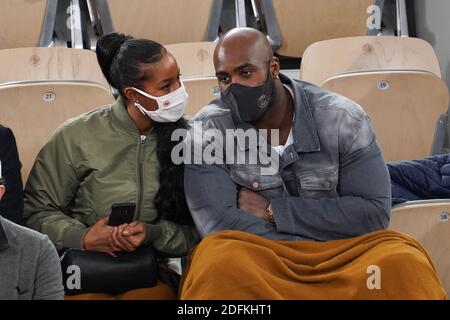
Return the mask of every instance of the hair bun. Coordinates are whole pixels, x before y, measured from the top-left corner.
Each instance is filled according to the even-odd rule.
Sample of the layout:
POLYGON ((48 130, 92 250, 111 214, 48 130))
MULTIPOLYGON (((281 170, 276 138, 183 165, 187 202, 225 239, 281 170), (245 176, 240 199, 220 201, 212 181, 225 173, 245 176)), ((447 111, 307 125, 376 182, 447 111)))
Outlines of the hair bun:
POLYGON ((111 66, 122 45, 129 40, 134 39, 131 37, 118 32, 114 32, 108 34, 101 37, 97 43, 96 52, 98 61, 104 75, 110 84, 115 87, 110 74, 111 66))

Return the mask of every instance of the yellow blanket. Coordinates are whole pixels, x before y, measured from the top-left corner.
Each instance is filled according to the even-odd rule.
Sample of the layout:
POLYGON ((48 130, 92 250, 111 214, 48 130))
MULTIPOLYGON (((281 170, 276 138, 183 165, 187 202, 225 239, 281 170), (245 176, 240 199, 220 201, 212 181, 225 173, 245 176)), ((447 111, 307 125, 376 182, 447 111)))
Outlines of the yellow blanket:
POLYGON ((419 243, 408 235, 392 231, 381 231, 349 239, 326 242, 313 242, 305 241, 293 242, 268 240, 251 234, 234 231, 225 231, 206 238, 199 245, 191 254, 189 267, 180 292, 180 298, 187 300, 260 300, 285 299, 445 299, 446 294, 431 261, 426 252, 419 243))

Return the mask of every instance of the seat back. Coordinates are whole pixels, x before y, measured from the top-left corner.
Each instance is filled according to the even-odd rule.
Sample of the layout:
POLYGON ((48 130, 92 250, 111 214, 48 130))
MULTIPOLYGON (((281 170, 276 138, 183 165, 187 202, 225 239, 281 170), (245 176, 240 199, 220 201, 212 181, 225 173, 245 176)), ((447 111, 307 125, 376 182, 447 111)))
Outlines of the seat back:
POLYGON ((447 292, 450 293, 450 200, 441 200, 439 201, 434 201, 412 202, 399 206, 393 208, 391 220, 390 229, 409 234, 419 241, 429 254, 437 270, 443 285, 447 292))
POLYGON ((93 51, 67 48, 20 48, 12 49, 0 50, 0 80, 0 84, 5 83, 21 81, 89 81, 103 86, 109 89, 109 85, 104 77, 98 64, 96 55, 93 51))
POLYGON ((368 31, 367 22, 369 16, 367 12, 368 7, 374 4, 375 0, 297 0, 293 1, 279 0, 272 0, 275 13, 281 35, 281 47, 277 52, 282 55, 300 57, 308 46, 315 42, 328 39, 345 37, 366 35, 368 31))
POLYGON ((0 123, 12 129, 16 137, 20 157, 22 164, 22 179, 26 182, 37 155, 40 150, 47 142, 54 131, 67 120, 92 110, 100 106, 114 102, 114 98, 109 90, 100 85, 91 83, 79 82, 33 82, 13 84, 0 86, 0 123))
POLYGON ((166 45, 166 49, 173 54, 179 65, 182 75, 183 82, 189 95, 189 99, 186 113, 189 117, 193 117, 205 106, 210 102, 220 96, 217 79, 215 76, 215 70, 213 60, 213 56, 216 44, 213 42, 197 42, 193 43, 183 43, 170 45, 166 45))
POLYGON ((195 116, 201 109, 215 99, 220 96, 220 91, 218 87, 217 79, 214 77, 206 77, 202 78, 198 78, 182 80, 189 95, 189 100, 188 105, 186 110, 186 114, 191 117, 195 116))
POLYGON ((165 46, 168 51, 174 56, 177 61, 181 71, 183 79, 203 77, 215 77, 215 72, 213 58, 214 51, 216 46, 216 42, 196 42, 192 43, 184 43, 168 45, 165 46))
POLYGON ((191 0, 187 1, 171 0, 107 0, 107 3, 112 24, 113 30, 132 35, 133 37, 150 39, 165 44, 202 41, 206 38, 207 30, 213 3, 213 0, 191 0))
POLYGON ((38 46, 39 44, 48 0, 0 0, 0 49, 38 46))
POLYGON ((449 103, 449 93, 445 82, 433 73, 418 71, 385 71, 381 72, 366 72, 345 74, 328 79, 321 87, 349 98, 363 107, 370 117, 386 161, 394 161, 415 159, 429 156, 431 151, 435 129, 439 116, 447 111, 449 103))
POLYGON ((428 71, 441 77, 441 71, 438 59, 434 50, 430 44, 422 39, 405 37, 383 36, 363 36, 359 37, 352 37, 328 40, 315 43, 308 47, 303 55, 301 67, 301 79, 320 86, 325 81, 329 78, 343 73, 352 72, 391 70, 417 70, 428 71))

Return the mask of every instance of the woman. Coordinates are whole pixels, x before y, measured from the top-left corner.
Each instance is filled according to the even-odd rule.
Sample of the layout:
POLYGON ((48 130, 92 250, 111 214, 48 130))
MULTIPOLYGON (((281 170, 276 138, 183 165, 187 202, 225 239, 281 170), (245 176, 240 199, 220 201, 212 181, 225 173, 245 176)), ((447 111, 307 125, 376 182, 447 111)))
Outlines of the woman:
POLYGON ((11 130, 0 125, 0 161, 2 166, 0 172, 0 177, 3 173, 4 178, 8 181, 8 191, 5 195, 2 202, 0 202, 0 213, 5 218, 15 223, 20 224, 22 223, 23 208, 23 188, 21 174, 21 165, 14 136, 11 130))
MULTIPOLYGON (((144 244, 149 244, 162 254, 179 257, 184 256, 199 240, 185 201, 183 185, 183 166, 175 166, 171 160, 171 150, 179 141, 171 142, 171 135, 174 130, 187 127, 183 115, 187 100, 187 94, 180 80, 180 71, 174 58, 163 46, 153 41, 128 37, 118 33, 112 33, 101 38, 97 45, 97 57, 102 70, 110 85, 120 91, 120 97, 115 104, 101 108, 67 122, 59 128, 38 156, 25 188, 25 218, 28 226, 49 236, 58 249, 67 248, 81 248, 92 251, 105 252, 113 255, 118 252, 132 252, 144 244), (114 203, 136 203, 135 223, 114 228, 107 225, 109 212, 114 203)), ((154 297, 154 290, 150 290, 137 298, 154 297)), ((129 294, 135 299, 137 294, 129 294)))

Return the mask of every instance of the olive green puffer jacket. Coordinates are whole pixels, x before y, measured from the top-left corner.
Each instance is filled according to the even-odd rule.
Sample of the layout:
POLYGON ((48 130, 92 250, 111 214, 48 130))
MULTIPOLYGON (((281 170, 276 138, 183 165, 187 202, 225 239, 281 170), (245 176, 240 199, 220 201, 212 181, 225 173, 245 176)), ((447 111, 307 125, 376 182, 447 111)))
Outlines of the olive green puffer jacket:
POLYGON ((24 213, 25 223, 28 227, 48 235, 57 248, 81 248, 83 238, 89 227, 93 225, 100 219, 110 214, 111 205, 115 203, 135 202, 137 206, 135 217, 148 225, 147 243, 151 243, 158 251, 177 256, 185 255, 199 240, 196 230, 192 227, 181 225, 165 220, 158 220, 158 214, 154 204, 154 198, 159 188, 159 164, 156 152, 156 136, 151 130, 147 136, 141 136, 127 112, 120 98, 115 104, 101 108, 68 121, 59 128, 39 154, 37 158, 25 188, 25 208, 24 213))

